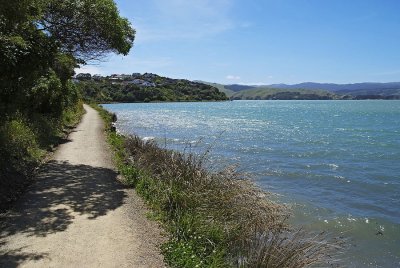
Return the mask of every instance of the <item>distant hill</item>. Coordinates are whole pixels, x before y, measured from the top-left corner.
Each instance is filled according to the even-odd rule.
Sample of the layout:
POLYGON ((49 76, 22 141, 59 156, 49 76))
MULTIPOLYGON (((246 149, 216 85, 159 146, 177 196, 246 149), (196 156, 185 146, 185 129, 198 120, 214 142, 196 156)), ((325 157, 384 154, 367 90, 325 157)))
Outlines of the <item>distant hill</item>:
POLYGON ((217 88, 220 92, 225 93, 227 97, 228 97, 232 96, 235 92, 227 87, 230 85, 225 85, 221 84, 208 82, 197 80, 193 82, 196 82, 206 84, 217 88))
POLYGON ((344 84, 322 83, 317 83, 309 82, 291 85, 285 84, 274 84, 262 86, 242 85, 232 84, 234 85, 226 85, 203 82, 217 87, 222 92, 232 99, 400 99, 400 82, 384 83, 366 83, 344 84))
POLYGON ((372 94, 388 96, 391 95, 400 95, 400 82, 382 83, 365 83, 343 84, 323 83, 319 83, 305 82, 307 83, 293 84, 295 85, 279 84, 272 84, 267 87, 286 89, 314 89, 325 90, 336 93, 340 94, 361 95, 365 95, 372 94))
POLYGON ((237 100, 252 100, 285 99, 334 99, 341 98, 334 94, 324 90, 316 90, 294 89, 289 89, 273 88, 269 86, 234 85, 225 85, 213 83, 201 82, 206 84, 211 85, 219 89, 220 91, 225 93, 230 99, 237 100))
POLYGON ((255 86, 244 85, 240 85, 234 84, 232 85, 226 85, 224 86, 225 88, 230 90, 234 92, 236 92, 249 89, 253 89, 254 87, 255 86))
POLYGON ((222 101, 228 99, 226 95, 217 88, 207 84, 181 79, 173 79, 148 73, 142 74, 136 73, 132 75, 114 75, 106 77, 97 76, 91 77, 82 76, 77 75, 77 81, 82 91, 85 100, 89 101, 104 102, 146 102, 191 101, 222 101))
POLYGON ((340 99, 340 97, 327 91, 320 90, 288 89, 284 89, 264 87, 256 87, 258 88, 253 88, 236 92, 230 96, 231 99, 236 100, 325 100, 340 99))

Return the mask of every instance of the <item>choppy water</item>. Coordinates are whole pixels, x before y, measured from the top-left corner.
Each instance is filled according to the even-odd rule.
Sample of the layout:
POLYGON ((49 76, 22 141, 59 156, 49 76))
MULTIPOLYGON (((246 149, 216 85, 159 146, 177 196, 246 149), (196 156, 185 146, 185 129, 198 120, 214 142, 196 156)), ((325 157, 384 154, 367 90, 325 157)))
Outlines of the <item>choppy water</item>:
POLYGON ((233 102, 195 103, 116 104, 104 105, 106 109, 116 113, 118 117, 117 128, 124 133, 134 133, 144 138, 154 138, 162 145, 179 150, 203 150, 210 145, 212 147, 211 160, 217 167, 235 163, 240 164, 240 170, 252 174, 262 188, 281 194, 281 201, 295 204, 295 222, 313 230, 325 230, 348 237, 348 247, 344 256, 345 267, 400 267, 400 101, 235 101, 233 102))

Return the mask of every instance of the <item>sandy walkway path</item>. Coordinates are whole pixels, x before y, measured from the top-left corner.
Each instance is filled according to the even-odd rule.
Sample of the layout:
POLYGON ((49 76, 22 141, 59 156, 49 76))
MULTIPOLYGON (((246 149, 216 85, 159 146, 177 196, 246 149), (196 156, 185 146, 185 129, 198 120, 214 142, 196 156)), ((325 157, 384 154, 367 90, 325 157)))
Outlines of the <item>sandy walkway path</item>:
POLYGON ((103 134, 103 122, 96 111, 85 105, 86 113, 82 121, 71 135, 66 143, 60 146, 55 154, 54 159, 43 167, 35 183, 10 212, 0 216, 0 267, 165 267, 158 248, 161 239, 160 232, 155 223, 145 219, 146 208, 133 190, 125 189, 116 179, 117 175, 113 168, 109 149, 103 134))

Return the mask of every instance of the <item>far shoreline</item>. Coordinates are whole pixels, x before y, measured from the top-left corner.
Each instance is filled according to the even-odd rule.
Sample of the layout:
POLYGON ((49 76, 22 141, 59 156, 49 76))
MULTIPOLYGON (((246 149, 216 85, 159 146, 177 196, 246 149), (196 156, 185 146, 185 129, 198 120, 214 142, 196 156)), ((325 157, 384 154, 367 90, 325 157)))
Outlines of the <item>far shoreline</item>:
POLYGON ((278 101, 308 101, 312 102, 317 101, 347 101, 345 102, 352 101, 400 101, 400 99, 258 99, 260 100, 252 99, 237 99, 233 100, 228 100, 208 101, 210 100, 204 101, 161 101, 139 102, 101 102, 100 105, 105 104, 131 104, 129 103, 136 104, 142 104, 163 103, 223 103, 227 102, 246 101, 267 101, 271 102, 278 101))

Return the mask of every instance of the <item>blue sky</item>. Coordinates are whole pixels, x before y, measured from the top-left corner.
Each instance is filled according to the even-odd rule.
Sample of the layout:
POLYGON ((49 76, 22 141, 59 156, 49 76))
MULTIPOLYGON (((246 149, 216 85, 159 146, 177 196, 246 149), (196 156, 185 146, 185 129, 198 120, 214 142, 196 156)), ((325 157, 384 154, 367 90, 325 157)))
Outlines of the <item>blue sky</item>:
POLYGON ((127 57, 110 55, 105 62, 87 66, 76 72, 88 72, 106 75, 116 73, 150 72, 165 76, 230 84, 251 84, 294 83, 310 81, 340 83, 400 81, 400 0, 206 0, 116 0, 121 14, 129 19, 137 32, 134 48, 127 57))

